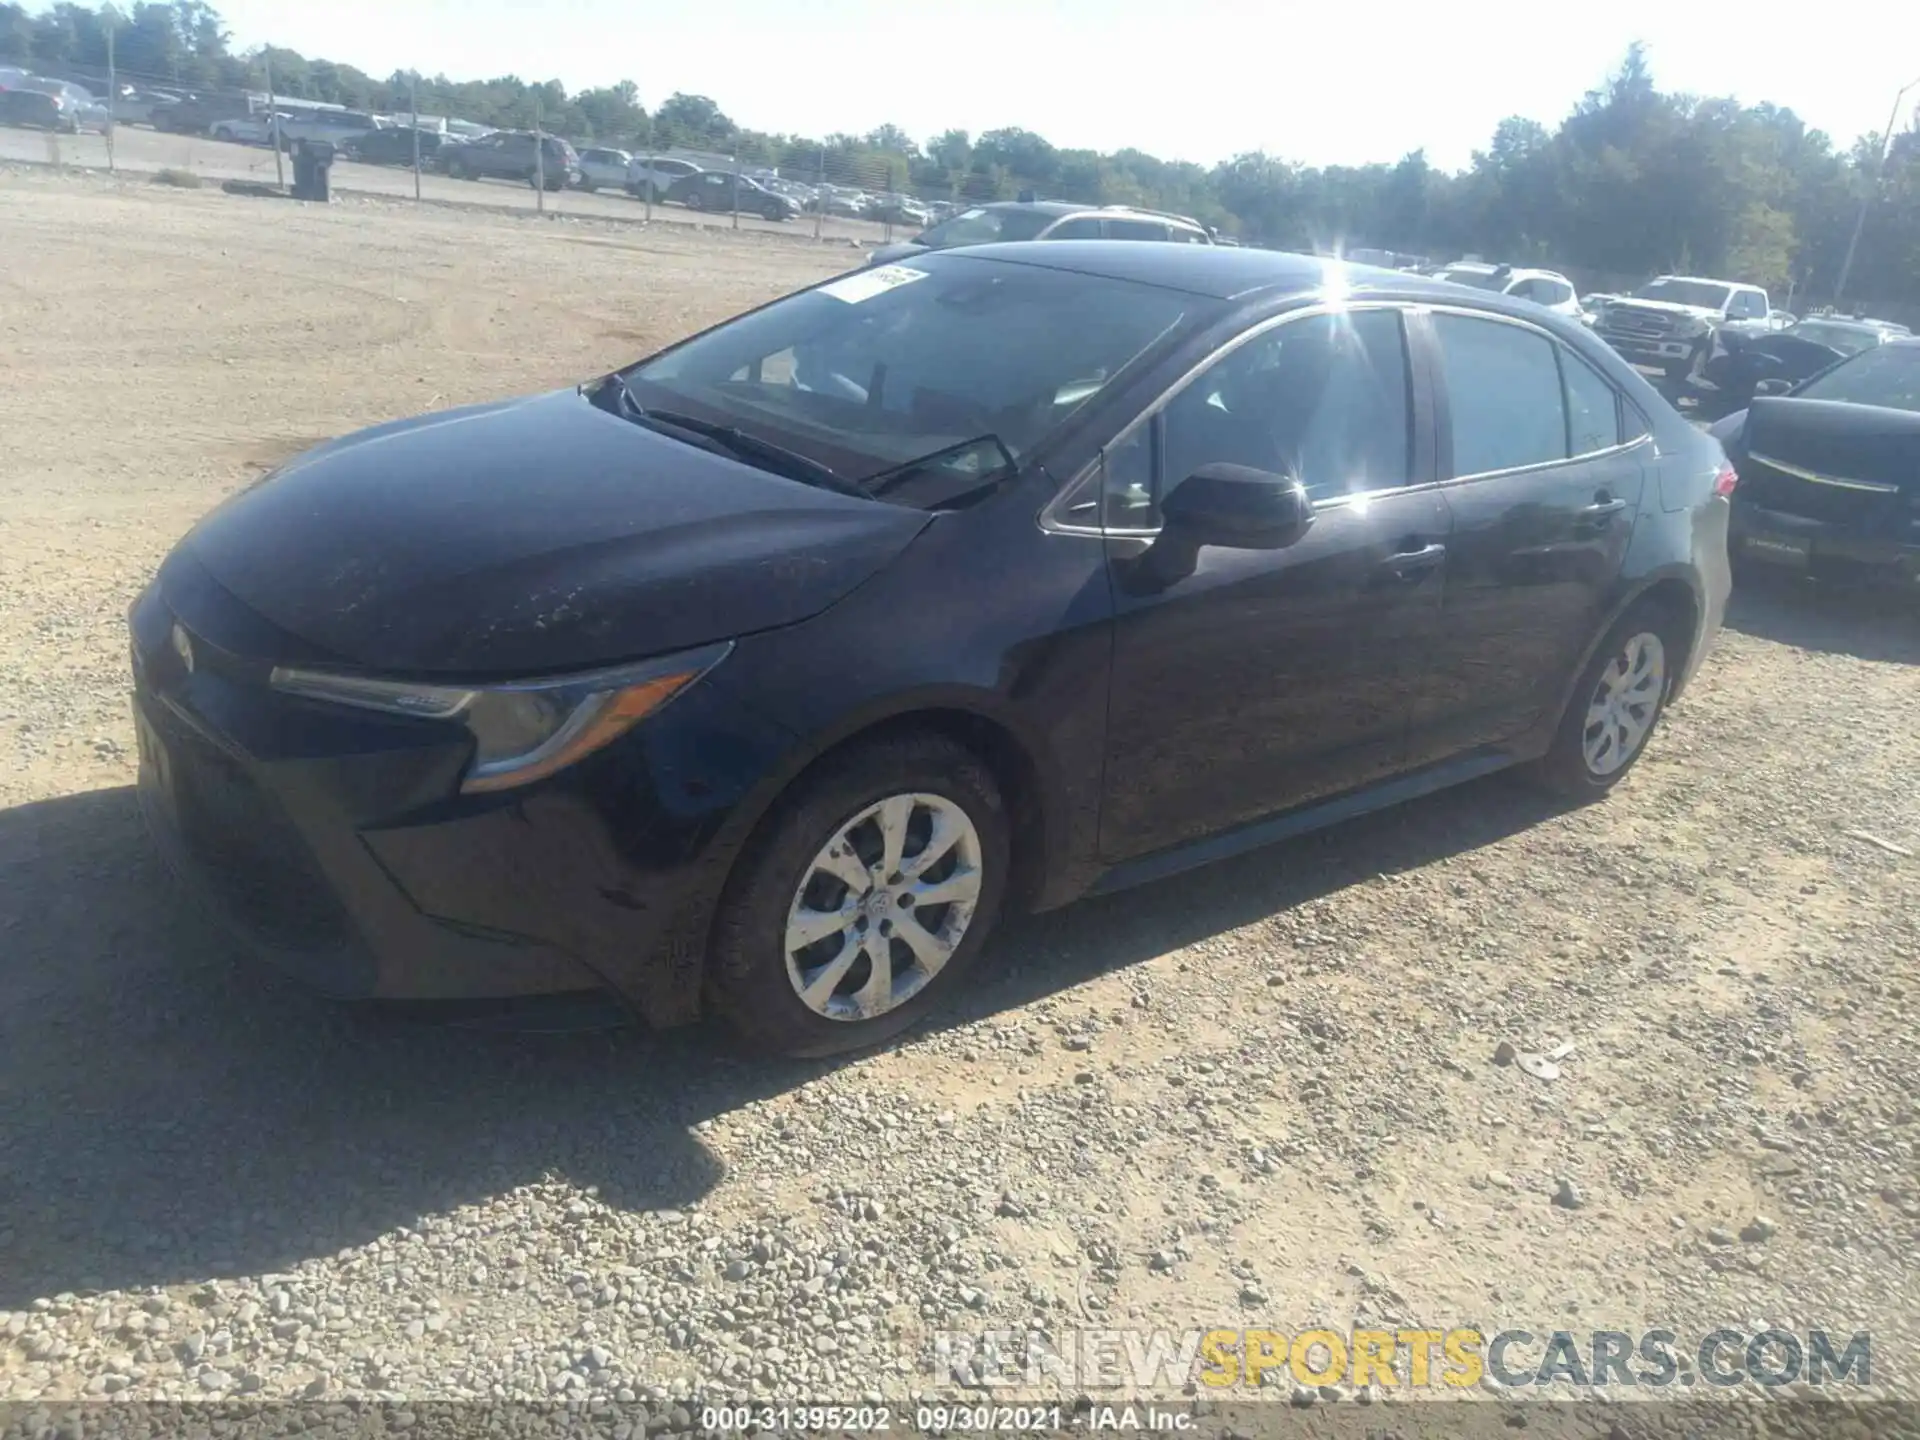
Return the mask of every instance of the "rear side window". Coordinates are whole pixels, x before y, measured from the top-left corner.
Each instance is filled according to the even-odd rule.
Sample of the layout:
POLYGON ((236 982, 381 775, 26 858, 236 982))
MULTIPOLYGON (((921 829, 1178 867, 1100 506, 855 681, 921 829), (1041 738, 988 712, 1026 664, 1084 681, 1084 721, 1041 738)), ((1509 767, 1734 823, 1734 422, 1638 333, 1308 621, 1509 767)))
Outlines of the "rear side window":
POLYGON ((1164 223, 1127 219, 1109 219, 1106 223, 1106 233, 1109 239, 1163 241, 1168 238, 1168 228, 1164 223))
POLYGON ((1076 217, 1062 222, 1047 233, 1046 239, 1055 240, 1096 239, 1101 238, 1101 225, 1099 219, 1092 217, 1076 217))
POLYGON ((1615 391, 1592 367, 1562 347, 1559 351, 1568 417, 1568 455, 1576 457, 1611 448, 1619 443, 1619 402, 1615 391))
POLYGON ((1567 453, 1567 414, 1554 344, 1541 334, 1512 324, 1452 314, 1437 314, 1433 318, 1444 366, 1451 421, 1454 476, 1469 476, 1563 460, 1567 453))

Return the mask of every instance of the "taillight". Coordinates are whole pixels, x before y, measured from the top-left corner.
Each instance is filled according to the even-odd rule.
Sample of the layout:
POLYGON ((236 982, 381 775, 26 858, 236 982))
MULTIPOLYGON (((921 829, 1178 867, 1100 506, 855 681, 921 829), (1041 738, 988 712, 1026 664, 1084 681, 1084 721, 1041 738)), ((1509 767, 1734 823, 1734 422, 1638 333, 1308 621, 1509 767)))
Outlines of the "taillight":
POLYGON ((1714 492, 1717 496, 1730 497, 1738 486, 1738 475, 1730 461, 1723 460, 1714 482, 1714 492))

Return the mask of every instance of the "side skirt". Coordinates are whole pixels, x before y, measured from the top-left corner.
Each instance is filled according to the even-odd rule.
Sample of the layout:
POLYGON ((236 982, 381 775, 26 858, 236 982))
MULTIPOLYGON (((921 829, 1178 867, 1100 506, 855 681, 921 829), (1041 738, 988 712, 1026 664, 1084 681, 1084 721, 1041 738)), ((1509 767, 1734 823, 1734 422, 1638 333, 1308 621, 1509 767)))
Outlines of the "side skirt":
POLYGON ((1511 767, 1530 758, 1529 749, 1479 750, 1319 802, 1118 864, 1102 873, 1086 893, 1092 895, 1107 894, 1148 883, 1325 828, 1511 767))

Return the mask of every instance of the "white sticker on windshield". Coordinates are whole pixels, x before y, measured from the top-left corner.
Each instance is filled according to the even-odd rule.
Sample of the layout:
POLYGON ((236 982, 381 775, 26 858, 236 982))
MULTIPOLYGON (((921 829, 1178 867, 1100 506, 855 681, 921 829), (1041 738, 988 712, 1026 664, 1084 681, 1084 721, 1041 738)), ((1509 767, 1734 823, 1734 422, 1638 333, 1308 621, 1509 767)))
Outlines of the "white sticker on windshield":
POLYGON ((819 291, 851 304, 859 303, 896 288, 926 278, 928 272, 901 265, 885 265, 846 276, 821 287, 819 291))

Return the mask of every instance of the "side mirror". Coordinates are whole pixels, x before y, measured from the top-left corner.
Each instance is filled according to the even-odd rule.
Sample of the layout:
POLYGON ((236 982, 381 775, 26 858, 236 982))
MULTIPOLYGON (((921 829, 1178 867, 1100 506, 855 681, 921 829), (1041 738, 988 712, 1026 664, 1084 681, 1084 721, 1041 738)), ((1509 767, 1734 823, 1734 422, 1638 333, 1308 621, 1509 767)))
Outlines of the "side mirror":
POLYGON ((1297 477, 1230 464, 1211 464, 1201 467, 1167 494, 1161 504, 1165 533, 1187 543, 1227 548, 1271 549, 1291 542, 1312 522, 1313 504, 1297 477))
POLYGON ((1755 386, 1753 392, 1755 398, 1787 395, 1794 387, 1793 382, 1778 378, 1761 379, 1755 386))

